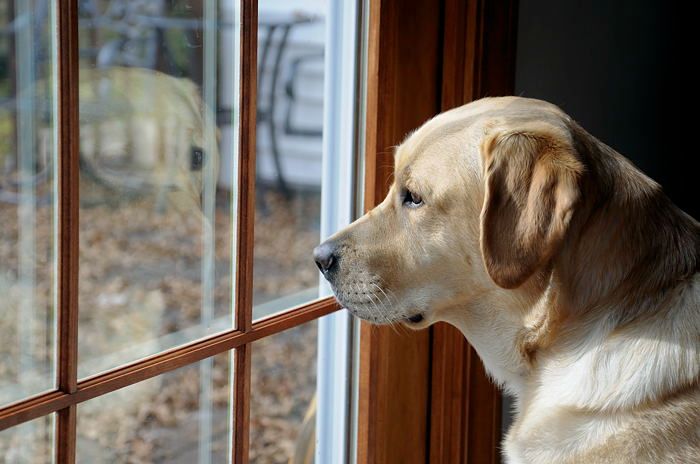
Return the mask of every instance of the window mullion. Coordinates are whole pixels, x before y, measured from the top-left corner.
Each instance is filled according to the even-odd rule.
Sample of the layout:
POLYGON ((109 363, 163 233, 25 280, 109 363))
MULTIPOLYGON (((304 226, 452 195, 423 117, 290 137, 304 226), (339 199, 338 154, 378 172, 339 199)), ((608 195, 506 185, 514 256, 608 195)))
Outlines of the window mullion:
MULTIPOLYGON (((57 293, 57 347, 58 351, 57 388, 64 393, 73 394, 77 389, 77 349, 78 295, 78 268, 79 252, 78 239, 79 173, 78 80, 78 6, 75 0, 59 0, 56 4, 57 36, 57 97, 58 129, 57 133, 58 165, 58 213, 56 222, 58 230, 57 293)), ((75 462, 76 432, 76 405, 71 405, 57 414, 56 429, 56 461, 60 464, 75 462)))
MULTIPOLYGON (((258 6, 256 0, 240 0, 240 66, 239 101, 238 186, 237 241, 235 303, 236 327, 246 333, 252 329, 253 286, 253 259, 255 199, 256 137, 257 53, 258 6)), ((232 459, 235 464, 248 463, 251 354, 251 344, 246 344, 236 350, 233 389, 233 436, 232 459)))
POLYGON ((236 292, 235 299, 236 325, 239 330, 249 331, 252 326, 253 268, 254 219, 255 213, 256 119, 257 4, 256 0, 241 0, 240 26, 240 86, 239 127, 239 161, 237 229, 236 292))
POLYGON ((234 396, 233 407, 234 411, 233 418, 233 438, 232 461, 234 464, 249 463, 249 429, 250 407, 250 387, 251 365, 251 352, 252 344, 241 345, 235 352, 234 376, 233 389, 234 396))
POLYGON ((57 412, 56 416, 55 451, 55 461, 57 464, 72 463, 76 462, 76 449, 77 445, 76 440, 77 420, 77 405, 73 404, 57 412))

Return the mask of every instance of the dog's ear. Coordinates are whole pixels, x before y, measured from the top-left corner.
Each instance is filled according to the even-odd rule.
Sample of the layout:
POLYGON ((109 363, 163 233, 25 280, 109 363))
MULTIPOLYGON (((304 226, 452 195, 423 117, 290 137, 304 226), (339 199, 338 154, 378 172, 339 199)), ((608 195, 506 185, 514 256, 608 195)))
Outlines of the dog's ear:
POLYGON ((485 180, 485 197, 481 215, 481 249, 484 262, 488 273, 495 283, 504 288, 517 288, 549 261, 562 242, 580 195, 579 182, 584 167, 576 157, 570 141, 557 128, 539 127, 495 130, 483 140, 482 152, 485 180))

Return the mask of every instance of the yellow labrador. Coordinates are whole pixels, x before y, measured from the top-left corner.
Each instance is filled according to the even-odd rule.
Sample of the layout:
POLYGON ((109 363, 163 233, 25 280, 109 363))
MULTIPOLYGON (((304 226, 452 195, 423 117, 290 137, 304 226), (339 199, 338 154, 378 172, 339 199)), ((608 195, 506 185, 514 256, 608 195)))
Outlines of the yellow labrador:
POLYGON ((493 379, 516 398, 516 419, 502 445, 508 463, 700 463, 700 224, 672 204, 657 185, 616 152, 593 137, 557 107, 542 101, 513 97, 483 99, 437 116, 409 136, 396 150, 394 183, 383 203, 315 249, 314 258, 342 304, 358 317, 377 324, 398 322, 419 329, 441 320, 456 326, 476 349, 493 379))

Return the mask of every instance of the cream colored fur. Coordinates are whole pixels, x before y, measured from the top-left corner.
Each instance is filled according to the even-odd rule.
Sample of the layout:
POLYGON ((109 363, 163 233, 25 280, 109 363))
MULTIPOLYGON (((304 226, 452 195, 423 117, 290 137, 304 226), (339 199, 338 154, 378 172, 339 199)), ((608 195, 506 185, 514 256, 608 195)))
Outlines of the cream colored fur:
POLYGON ((394 185, 382 204, 329 240, 337 246, 338 272, 330 279, 338 300, 357 316, 375 323, 403 323, 418 330, 440 320, 457 327, 474 346, 494 380, 516 398, 515 421, 503 443, 507 463, 700 463, 700 225, 668 201, 659 187, 616 152, 595 139, 555 106, 536 100, 506 97, 478 101, 435 117, 411 135, 397 148, 394 185), (423 201, 417 208, 406 203, 407 189, 423 201))

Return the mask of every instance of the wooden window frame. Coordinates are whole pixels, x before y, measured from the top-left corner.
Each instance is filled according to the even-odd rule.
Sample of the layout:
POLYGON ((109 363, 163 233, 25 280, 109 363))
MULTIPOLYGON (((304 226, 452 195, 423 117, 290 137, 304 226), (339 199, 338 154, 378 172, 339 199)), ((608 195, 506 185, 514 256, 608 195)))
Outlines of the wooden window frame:
MULTIPOLYGON (((239 190, 235 328, 176 347, 79 381, 77 373, 78 276, 78 148, 78 13, 76 0, 57 0, 58 94, 58 308, 56 389, 0 408, 0 430, 56 412, 55 457, 58 464, 75 462, 77 404, 227 351, 234 350, 232 462, 248 463, 250 396, 251 343, 341 309, 333 298, 324 298, 255 323, 252 319, 253 234, 254 220, 257 54, 257 0, 240 0, 241 14, 239 173, 239 190)), ((369 210, 384 198, 392 176, 393 156, 390 147, 400 142, 404 135, 435 114, 484 95, 509 94, 513 91, 516 1, 492 2, 485 0, 366 0, 364 11, 369 16, 366 69, 364 207, 369 210)), ((364 464, 379 462, 434 462, 499 463, 500 396, 487 378, 473 350, 456 330, 441 324, 421 332, 402 334, 362 323, 360 336, 359 383, 357 422, 357 463, 364 464)))
MULTIPOLYGON (((393 171, 393 147, 401 142, 407 133, 438 113, 482 97, 512 94, 514 83, 517 0, 378 0, 371 3, 370 12, 367 84, 367 122, 365 130, 366 184, 365 209, 369 210, 381 201, 388 191, 393 171)), ((500 463, 501 396, 488 378, 478 357, 459 331, 443 323, 416 333, 396 333, 390 329, 362 323, 361 331, 358 427, 358 464, 386 462, 417 463, 500 463)))

